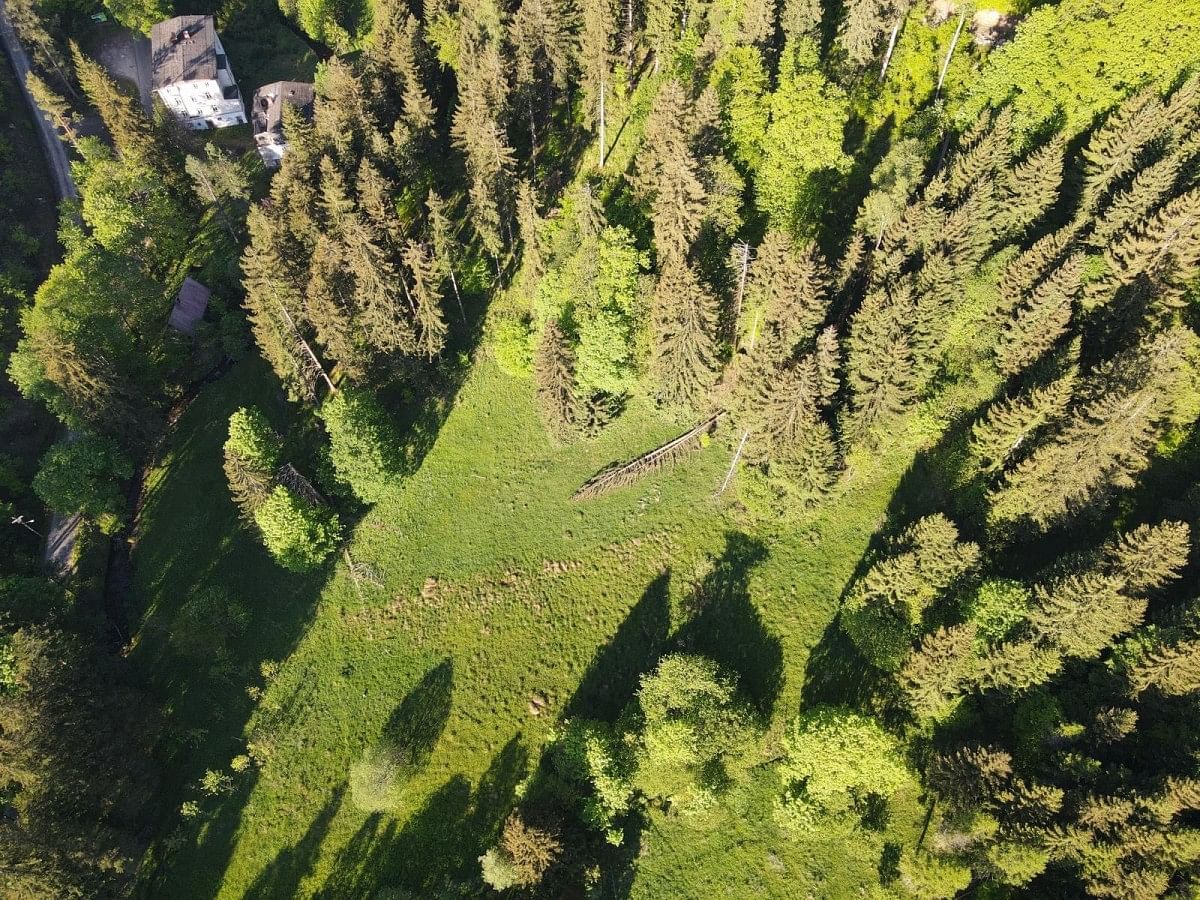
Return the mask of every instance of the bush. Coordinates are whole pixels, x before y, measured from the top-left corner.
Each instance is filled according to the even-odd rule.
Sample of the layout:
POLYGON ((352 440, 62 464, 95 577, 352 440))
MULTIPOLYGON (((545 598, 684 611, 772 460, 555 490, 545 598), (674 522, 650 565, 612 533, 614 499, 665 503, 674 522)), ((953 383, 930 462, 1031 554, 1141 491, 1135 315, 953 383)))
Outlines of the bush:
POLYGON ((254 514, 254 520, 261 532, 265 546, 280 565, 291 571, 306 572, 318 567, 335 550, 341 535, 341 527, 336 515, 333 511, 308 503, 283 486, 277 486, 254 514))
POLYGON ((515 812, 506 820, 498 847, 490 849, 480 858, 483 880, 496 890, 503 890, 513 886, 529 887, 537 884, 562 851, 562 846, 556 835, 550 831, 529 825, 515 812))
POLYGON ((355 495, 365 503, 376 503, 385 496, 392 483, 402 472, 396 453, 400 440, 379 403, 369 394, 351 390, 342 390, 324 403, 321 412, 330 440, 330 459, 339 478, 349 484, 355 495))
POLYGON ((498 848, 492 848, 479 857, 484 882, 497 891, 503 891, 518 884, 515 867, 498 848))
POLYGON ((517 377, 529 377, 533 371, 533 360, 535 348, 535 337, 527 321, 517 318, 502 318, 495 327, 493 343, 493 353, 500 368, 508 374, 517 377))
POLYGON ((349 785, 351 801, 359 809, 365 812, 381 812, 393 808, 395 790, 401 781, 402 767, 395 752, 389 747, 378 746, 369 750, 350 770, 349 785))
POLYGON ((54 511, 65 514, 79 514, 98 525, 105 534, 112 534, 118 530, 124 520, 125 500, 117 482, 132 476, 134 466, 111 439, 93 436, 84 436, 72 441, 61 441, 50 448, 42 458, 40 468, 33 481, 33 487, 38 496, 54 511))
POLYGON ((273 472, 280 465, 282 444, 280 437, 274 430, 264 414, 256 407, 241 407, 230 416, 228 438, 224 446, 226 455, 235 454, 258 468, 273 472))

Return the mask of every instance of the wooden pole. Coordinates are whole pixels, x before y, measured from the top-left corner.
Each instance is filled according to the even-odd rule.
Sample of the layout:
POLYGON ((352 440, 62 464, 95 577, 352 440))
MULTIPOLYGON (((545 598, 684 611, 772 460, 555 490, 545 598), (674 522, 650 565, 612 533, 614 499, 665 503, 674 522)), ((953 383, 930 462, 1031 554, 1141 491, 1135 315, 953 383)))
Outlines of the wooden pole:
POLYGON ((738 325, 740 318, 743 302, 745 282, 747 277, 750 248, 748 243, 744 241, 739 246, 741 253, 740 275, 735 305, 734 330, 734 353, 738 348, 738 342, 739 332, 738 325))
POLYGON ((891 32, 887 51, 881 69, 880 76, 880 81, 884 80, 894 49, 899 29, 902 21, 898 19, 891 32))
POLYGON ((949 48, 943 61, 938 80, 935 93, 935 100, 939 97, 950 62, 965 23, 965 7, 960 13, 960 18, 949 48))
POLYGON ((749 430, 744 431, 732 461, 721 486, 715 496, 720 497, 728 486, 734 473, 736 466, 749 435, 749 430))
POLYGON ((606 91, 606 79, 607 73, 606 66, 601 75, 600 84, 599 109, 599 168, 603 169, 605 161, 606 145, 605 111, 606 91))

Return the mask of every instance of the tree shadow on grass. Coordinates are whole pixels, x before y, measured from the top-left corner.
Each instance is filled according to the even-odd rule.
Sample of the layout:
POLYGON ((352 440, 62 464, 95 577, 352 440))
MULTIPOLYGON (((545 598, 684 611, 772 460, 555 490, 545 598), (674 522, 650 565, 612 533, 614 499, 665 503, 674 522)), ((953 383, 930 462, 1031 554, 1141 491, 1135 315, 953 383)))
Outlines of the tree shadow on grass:
POLYGON ((677 644, 682 651, 706 655, 738 676, 741 687, 754 701, 763 715, 769 718, 782 686, 783 658, 781 642, 767 627, 750 597, 748 586, 750 571, 766 559, 768 551, 762 543, 739 532, 728 532, 724 551, 714 562, 712 570, 695 589, 691 599, 692 617, 677 633, 677 644))
POLYGON ((369 817, 337 856, 332 874, 317 895, 324 898, 367 897, 384 887, 403 888, 423 897, 458 895, 460 886, 478 883, 478 857, 496 840, 502 822, 513 804, 517 787, 527 774, 528 756, 519 734, 513 737, 497 754, 473 791, 467 778, 456 774, 429 796, 422 808, 400 827, 395 820, 378 813, 369 817))
POLYGON ((302 880, 312 871, 330 825, 342 804, 345 794, 345 786, 337 789, 297 843, 282 851, 258 876, 244 895, 249 900, 266 900, 270 898, 289 900, 297 895, 297 890, 302 880))
POLYGON ((454 677, 452 660, 448 657, 428 671, 390 715, 382 730, 382 741, 396 752, 405 765, 413 769, 418 768, 426 763, 443 731, 451 711, 454 677))
POLYGON ((641 676, 653 669, 666 644, 670 625, 669 591, 670 571, 664 571, 654 578, 608 642, 598 650, 578 687, 564 709, 563 718, 582 716, 610 721, 615 720, 637 689, 641 676))

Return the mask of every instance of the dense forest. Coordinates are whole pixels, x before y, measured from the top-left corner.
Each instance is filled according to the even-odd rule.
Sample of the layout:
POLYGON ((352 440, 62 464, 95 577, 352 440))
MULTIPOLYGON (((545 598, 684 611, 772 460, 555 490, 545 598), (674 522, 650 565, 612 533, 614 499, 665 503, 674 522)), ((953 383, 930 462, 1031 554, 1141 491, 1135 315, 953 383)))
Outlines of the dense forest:
POLYGON ((7 897, 872 897, 1194 897, 1200 886, 1200 203, 1200 4, 1159 0, 1005 0, 987 8, 942 0, 424 0, 236 0, 179 9, 160 1, 11 0, 6 11, 34 66, 23 89, 67 147, 78 198, 53 199, 20 83, 0 81, 0 349, 0 509, 11 522, 0 541, 0 882, 7 897), (157 99, 148 110, 104 49, 178 12, 214 14, 244 95, 276 78, 314 81, 312 115, 284 106, 282 165, 265 169, 248 127, 188 132, 157 99), (186 276, 212 289, 204 319, 190 336, 166 325, 186 276), (42 558, 51 513, 79 518, 67 566, 42 558))

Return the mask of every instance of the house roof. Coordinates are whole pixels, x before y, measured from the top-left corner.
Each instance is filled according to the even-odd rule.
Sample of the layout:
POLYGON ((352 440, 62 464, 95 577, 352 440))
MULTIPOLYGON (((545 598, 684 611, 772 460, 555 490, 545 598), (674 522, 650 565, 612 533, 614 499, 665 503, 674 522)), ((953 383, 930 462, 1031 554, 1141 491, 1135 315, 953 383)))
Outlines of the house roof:
POLYGON ((211 80, 217 78, 217 64, 215 24, 212 16, 184 15, 154 24, 151 33, 152 87, 155 91, 174 83, 192 80, 211 80))
POLYGON ((168 321, 169 326, 186 335, 192 335, 205 312, 211 293, 207 287, 187 276, 182 284, 168 321))
POLYGON ((255 135, 271 132, 280 132, 282 125, 283 108, 286 103, 297 107, 307 116, 311 116, 314 99, 314 86, 310 83, 290 81, 279 81, 262 86, 255 92, 251 106, 252 127, 255 135))

